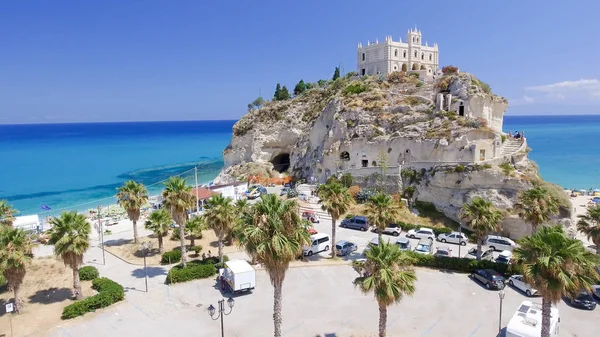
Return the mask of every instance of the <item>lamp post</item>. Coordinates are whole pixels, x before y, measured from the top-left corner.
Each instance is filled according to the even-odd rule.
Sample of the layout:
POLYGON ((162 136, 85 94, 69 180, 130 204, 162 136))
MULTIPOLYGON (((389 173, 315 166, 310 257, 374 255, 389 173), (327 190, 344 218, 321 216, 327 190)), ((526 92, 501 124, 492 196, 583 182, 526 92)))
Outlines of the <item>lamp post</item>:
POLYGON ((505 296, 505 292, 503 290, 499 290, 501 291, 498 293, 500 301, 499 314, 499 319, 498 332, 498 336, 501 336, 502 326, 502 308, 503 300, 505 296))
POLYGON ((234 305, 234 299, 230 297, 227 301, 227 304, 229 308, 229 312, 225 314, 225 299, 218 301, 218 313, 216 317, 214 317, 215 315, 216 308, 211 304, 208 309, 207 308, 209 314, 213 320, 216 320, 220 318, 221 324, 221 336, 224 337, 223 316, 225 315, 229 315, 232 311, 232 309, 234 305))
POLYGON ((148 279, 147 270, 146 259, 147 253, 152 247, 152 243, 148 241, 146 241, 141 243, 141 245, 144 262, 145 283, 145 291, 148 292, 148 279))
POLYGON ((105 265, 105 253, 104 249, 103 232, 101 217, 101 206, 100 203, 97 207, 98 212, 97 213, 98 219, 98 223, 99 237, 102 251, 103 265, 105 265))

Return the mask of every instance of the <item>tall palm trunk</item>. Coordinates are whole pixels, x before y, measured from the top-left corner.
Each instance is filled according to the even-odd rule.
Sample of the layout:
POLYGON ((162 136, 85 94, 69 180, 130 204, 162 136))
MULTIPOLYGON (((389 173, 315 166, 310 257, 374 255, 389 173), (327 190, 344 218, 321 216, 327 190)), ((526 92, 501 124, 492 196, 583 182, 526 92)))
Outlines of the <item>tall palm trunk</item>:
POLYGON ((383 235, 383 229, 378 226, 377 225, 378 239, 378 243, 381 244, 383 235))
POLYGON ((600 238, 597 238, 592 240, 596 248, 596 254, 599 255, 600 255, 600 238))
POLYGON ((335 246, 336 240, 336 223, 337 219, 333 217, 332 218, 332 235, 331 248, 332 246, 331 253, 331 257, 334 258, 336 257, 336 244, 335 246))
POLYGON ((223 251, 222 253, 223 247, 223 239, 224 235, 223 231, 219 231, 218 242, 218 252, 219 258, 221 265, 223 262, 223 251))
POLYGON ((387 308, 385 304, 379 303, 379 337, 385 337, 386 335, 387 315, 387 308))
POLYGON ((545 298, 542 298, 542 318, 541 337, 550 337, 550 333, 551 313, 551 301, 545 298))
POLYGON ((163 245, 163 239, 162 232, 159 236, 158 234, 158 244, 159 252, 162 253, 163 253, 164 250, 163 245))
POLYGON ((476 258, 477 260, 481 260, 482 252, 483 237, 481 235, 477 237, 477 247, 476 258))
POLYGON ((73 287, 75 296, 77 300, 79 300, 83 299, 83 297, 80 280, 79 275, 79 267, 77 266, 72 267, 73 273, 73 287))
POLYGON ((138 236, 137 221, 138 220, 132 220, 133 224, 134 243, 136 243, 137 244, 139 240, 138 236))
POLYGON ((194 247, 195 245, 195 236, 194 234, 190 234, 190 243, 191 247, 194 247))
POLYGON ((283 280, 276 280, 274 283, 274 304, 273 311, 274 333, 274 337, 281 337, 282 335, 281 329, 282 319, 282 286, 283 280))
POLYGON ((23 307, 23 301, 20 297, 20 285, 19 283, 12 286, 12 287, 14 299, 14 306, 15 306, 14 310, 18 313, 20 312, 23 307))
POLYGON ((184 239, 185 234, 184 229, 184 225, 182 224, 178 224, 179 226, 179 236, 181 249, 182 263, 183 267, 186 267, 187 263, 186 251, 185 244, 185 237, 184 239))

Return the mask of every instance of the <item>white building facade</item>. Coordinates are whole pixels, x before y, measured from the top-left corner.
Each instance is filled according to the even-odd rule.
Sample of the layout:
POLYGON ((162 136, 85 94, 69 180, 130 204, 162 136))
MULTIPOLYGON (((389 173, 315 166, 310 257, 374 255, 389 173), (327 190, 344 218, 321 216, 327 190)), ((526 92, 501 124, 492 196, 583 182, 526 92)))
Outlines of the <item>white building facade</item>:
POLYGON ((415 28, 414 30, 410 29, 407 33, 405 44, 400 38, 399 41, 393 41, 391 36, 387 36, 381 44, 377 39, 374 43, 368 42, 364 48, 361 43, 358 44, 357 55, 357 74, 362 75, 389 74, 395 71, 416 71, 423 70, 430 75, 438 72, 439 58, 438 46, 435 42, 431 48, 426 41, 423 46, 422 36, 421 32, 415 28))

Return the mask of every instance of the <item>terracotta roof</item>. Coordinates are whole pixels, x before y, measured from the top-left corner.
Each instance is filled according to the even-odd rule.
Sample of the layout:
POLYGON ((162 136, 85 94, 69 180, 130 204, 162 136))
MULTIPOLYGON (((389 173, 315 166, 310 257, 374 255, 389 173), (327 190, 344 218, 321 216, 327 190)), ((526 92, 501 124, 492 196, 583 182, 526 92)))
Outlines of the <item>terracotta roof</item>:
POLYGON ((198 198, 201 200, 209 199, 212 196, 219 195, 220 193, 212 191, 209 189, 203 187, 199 187, 197 188, 193 188, 192 191, 192 195, 196 196, 196 189, 198 189, 198 198))

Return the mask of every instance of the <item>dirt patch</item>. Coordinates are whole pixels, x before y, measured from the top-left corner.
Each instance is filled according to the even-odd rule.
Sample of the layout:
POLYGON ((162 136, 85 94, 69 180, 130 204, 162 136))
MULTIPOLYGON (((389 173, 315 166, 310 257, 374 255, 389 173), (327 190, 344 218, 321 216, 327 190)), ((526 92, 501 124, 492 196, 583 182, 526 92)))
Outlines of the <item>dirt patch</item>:
MULTIPOLYGON (((143 256, 140 249, 140 244, 135 244, 130 240, 114 240, 105 242, 105 249, 109 252, 132 264, 143 265, 143 256)), ((204 254, 214 256, 218 255, 218 242, 216 236, 212 230, 203 231, 202 239, 195 239, 194 245, 203 247, 199 254, 200 255, 204 254)), ((158 241, 155 235, 140 237, 140 242, 148 241, 152 242, 153 247, 146 257, 146 261, 147 265, 160 265, 161 255, 158 250, 158 241)), ((171 239, 171 230, 168 235, 163 238, 164 252, 171 251, 180 247, 180 243, 179 239, 175 240, 171 239)), ((225 245, 223 249, 224 254, 241 251, 235 244, 230 246, 225 245)), ((194 252, 187 251, 188 260, 198 258, 194 252)), ((186 249, 189 250, 191 243, 190 239, 186 239, 186 249)))
MULTIPOLYGON (((74 302, 71 291, 73 282, 72 270, 64 266, 63 262, 53 257, 46 258, 35 258, 29 266, 22 286, 20 295, 24 302, 24 307, 20 314, 12 314, 12 323, 14 336, 25 336, 40 332, 45 331, 61 322, 60 316, 64 307, 74 302)), ((4 305, 13 299, 13 293, 3 287, 0 294, 0 335, 10 336, 10 329, 9 314, 4 314, 4 305)), ((91 281, 82 281, 82 291, 85 297, 91 296, 96 293, 91 287, 91 281)))

